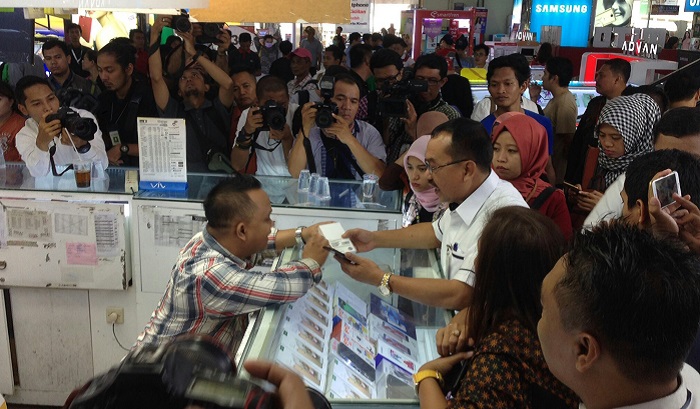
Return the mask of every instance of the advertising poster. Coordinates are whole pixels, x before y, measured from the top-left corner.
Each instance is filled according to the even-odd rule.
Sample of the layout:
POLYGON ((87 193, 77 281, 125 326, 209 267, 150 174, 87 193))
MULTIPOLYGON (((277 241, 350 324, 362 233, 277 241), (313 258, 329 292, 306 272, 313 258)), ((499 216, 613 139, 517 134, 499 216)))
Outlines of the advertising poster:
POLYGON ((592 0, 564 0, 557 2, 553 2, 550 0, 533 0, 532 6, 530 30, 537 33, 540 39, 544 30, 543 26, 561 26, 561 46, 584 47, 588 45, 588 30, 581 27, 589 27, 592 9, 592 0))
POLYGON ((615 27, 625 27, 630 26, 632 15, 632 0, 596 0, 595 18, 594 27, 601 27, 612 26, 615 27))
POLYGON ((349 33, 353 32, 366 33, 370 33, 369 19, 370 15, 370 0, 352 0, 351 5, 350 14, 351 18, 350 29, 345 31, 349 33))

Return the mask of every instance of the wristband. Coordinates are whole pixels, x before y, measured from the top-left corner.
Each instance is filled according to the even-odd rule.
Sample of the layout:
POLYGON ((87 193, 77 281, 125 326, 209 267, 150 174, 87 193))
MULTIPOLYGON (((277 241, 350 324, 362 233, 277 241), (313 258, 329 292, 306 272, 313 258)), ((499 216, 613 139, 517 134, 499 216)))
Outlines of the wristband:
POLYGON ((204 53, 202 52, 204 51, 200 50, 196 52, 196 53, 192 58, 192 63, 196 62, 199 57, 204 53))
POLYGON ((152 44, 149 49, 148 52, 149 57, 156 53, 159 49, 160 48, 160 44, 157 42, 153 44, 152 44))

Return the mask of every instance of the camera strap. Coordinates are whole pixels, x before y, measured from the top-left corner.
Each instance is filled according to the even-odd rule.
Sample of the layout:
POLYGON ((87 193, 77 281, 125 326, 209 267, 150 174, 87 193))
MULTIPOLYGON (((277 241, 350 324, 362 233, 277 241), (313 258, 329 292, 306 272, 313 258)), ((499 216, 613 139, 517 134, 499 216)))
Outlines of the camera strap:
POLYGON ((67 172, 73 169, 73 165, 71 163, 63 172, 59 173, 57 171, 54 159, 54 156, 56 152, 57 146, 56 148, 55 140, 53 145, 49 147, 50 163, 52 174, 55 176, 61 176, 67 172))
MULTIPOLYGON (((208 154, 214 147, 221 149, 207 134, 206 129, 202 129, 199 123, 191 112, 191 110, 185 110, 183 115, 187 121, 191 121, 199 144, 203 160, 206 162, 208 154)), ((203 109, 203 115, 205 120, 211 120, 215 127, 223 134, 227 134, 225 131, 225 126, 221 118, 215 112, 211 112, 215 109, 212 105, 203 109)))

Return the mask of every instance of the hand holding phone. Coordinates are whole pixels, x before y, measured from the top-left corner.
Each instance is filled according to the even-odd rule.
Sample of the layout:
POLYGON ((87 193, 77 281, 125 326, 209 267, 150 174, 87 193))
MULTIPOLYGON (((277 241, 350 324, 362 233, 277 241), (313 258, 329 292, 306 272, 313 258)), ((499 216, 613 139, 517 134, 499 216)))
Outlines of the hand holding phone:
POLYGON ((668 175, 659 178, 652 181, 651 185, 654 196, 659 200, 662 208, 664 208, 674 203, 673 193, 676 193, 680 196, 682 196, 678 174, 675 170, 668 175))
POLYGON ((578 193, 582 192, 582 190, 578 187, 580 186, 575 185, 565 181, 563 181, 563 184, 567 187, 571 189, 572 189, 578 193))
POLYGON ((351 264, 357 264, 346 257, 344 253, 338 250, 328 246, 323 246, 324 249, 334 254, 334 257, 338 258, 340 261, 345 262, 351 264))

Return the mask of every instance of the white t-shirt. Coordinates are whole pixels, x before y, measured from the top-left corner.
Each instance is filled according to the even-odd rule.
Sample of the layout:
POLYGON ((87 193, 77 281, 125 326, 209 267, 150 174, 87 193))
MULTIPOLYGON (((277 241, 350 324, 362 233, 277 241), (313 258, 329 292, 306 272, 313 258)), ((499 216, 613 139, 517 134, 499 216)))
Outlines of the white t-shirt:
POLYGON ((448 279, 456 279, 473 287, 475 281, 474 264, 477 253, 477 245, 482 231, 493 211, 506 206, 517 206, 528 207, 520 192, 508 182, 500 179, 492 170, 487 179, 463 202, 455 209, 446 211, 441 218, 432 223, 436 238, 441 241, 441 266, 448 279))
MULTIPOLYGON (((289 172, 282 145, 280 142, 269 137, 269 131, 260 131, 254 141, 264 149, 256 147, 255 149, 257 170, 255 174, 261 176, 278 176, 291 177, 289 172)), ((286 122, 291 130, 294 113, 299 105, 289 102, 286 115, 286 122)), ((250 108, 246 108, 242 113, 238 122, 236 135, 239 135, 240 131, 244 128, 250 108)), ((255 110, 260 109, 255 106, 255 110)))
POLYGON ((619 218, 622 216, 623 204, 621 193, 624 189, 624 185, 626 178, 626 174, 623 173, 607 188, 600 200, 586 218, 583 224, 583 229, 590 229, 601 222, 619 218))
MULTIPOLYGON (((492 101, 490 96, 487 96, 476 104, 476 105, 471 116, 471 119, 479 122, 488 116, 492 113, 492 101)), ((526 98, 521 97, 521 107, 526 110, 539 114, 539 110, 536 103, 526 98)), ((495 111, 495 105, 494 108, 495 111)))
MULTIPOLYGON (((33 118, 27 118, 25 125, 16 135, 16 146, 31 175, 35 177, 45 176, 51 174, 50 161, 50 155, 48 151, 43 151, 37 147, 36 142, 38 131, 38 124, 33 118)), ((56 145, 56 151, 54 157, 54 161, 56 166, 69 165, 80 160, 87 161, 100 162, 105 170, 109 164, 104 144, 100 130, 98 126, 94 138, 90 142, 91 148, 85 154, 78 154, 74 149, 72 145, 66 145, 62 144, 59 137, 54 137, 54 142, 56 145)), ((88 111, 75 108, 71 108, 84 118, 90 118, 97 124, 95 117, 88 111)))

